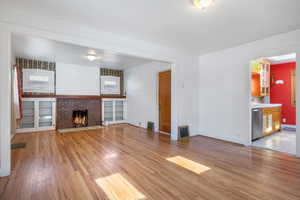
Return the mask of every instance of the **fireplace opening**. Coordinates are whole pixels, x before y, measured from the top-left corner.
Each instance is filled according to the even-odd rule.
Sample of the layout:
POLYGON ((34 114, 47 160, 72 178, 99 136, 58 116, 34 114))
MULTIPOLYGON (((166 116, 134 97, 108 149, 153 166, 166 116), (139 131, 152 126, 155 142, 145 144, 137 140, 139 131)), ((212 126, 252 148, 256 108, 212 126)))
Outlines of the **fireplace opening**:
POLYGON ((83 127, 87 127, 88 125, 88 110, 74 110, 73 113, 73 126, 76 128, 83 127))

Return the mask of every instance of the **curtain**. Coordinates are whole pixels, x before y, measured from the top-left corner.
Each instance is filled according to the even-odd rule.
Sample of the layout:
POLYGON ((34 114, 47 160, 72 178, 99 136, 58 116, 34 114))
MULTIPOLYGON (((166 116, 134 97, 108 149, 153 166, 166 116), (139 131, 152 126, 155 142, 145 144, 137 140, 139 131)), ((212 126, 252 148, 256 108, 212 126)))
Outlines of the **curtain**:
POLYGON ((21 119, 22 117, 22 95, 21 86, 20 71, 18 66, 16 64, 13 69, 13 100, 15 115, 16 119, 21 119))

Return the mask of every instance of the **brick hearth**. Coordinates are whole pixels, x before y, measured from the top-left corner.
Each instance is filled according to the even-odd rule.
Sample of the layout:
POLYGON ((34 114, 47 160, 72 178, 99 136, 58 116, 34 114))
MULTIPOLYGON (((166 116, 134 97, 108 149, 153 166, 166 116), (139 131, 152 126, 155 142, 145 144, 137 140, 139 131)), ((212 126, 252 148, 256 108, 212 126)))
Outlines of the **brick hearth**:
POLYGON ((88 110, 88 126, 91 126, 102 125, 101 120, 101 99, 89 98, 57 98, 57 121, 56 125, 57 129, 73 128, 72 118, 73 110, 88 110))

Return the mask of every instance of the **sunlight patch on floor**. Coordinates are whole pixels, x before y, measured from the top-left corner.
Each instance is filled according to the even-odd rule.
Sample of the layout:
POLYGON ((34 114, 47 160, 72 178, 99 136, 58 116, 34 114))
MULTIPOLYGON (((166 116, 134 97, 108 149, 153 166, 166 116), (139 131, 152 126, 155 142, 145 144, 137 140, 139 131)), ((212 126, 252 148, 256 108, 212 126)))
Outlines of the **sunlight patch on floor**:
POLYGON ((130 184, 121 174, 117 173, 106 177, 95 179, 96 182, 101 188, 105 193, 110 200, 139 200, 146 199, 146 197, 140 192, 131 184, 130 184))
POLYGON ((211 169, 211 168, 188 159, 181 156, 176 156, 174 157, 166 158, 167 160, 180 166, 197 174, 200 174, 207 171, 211 169))

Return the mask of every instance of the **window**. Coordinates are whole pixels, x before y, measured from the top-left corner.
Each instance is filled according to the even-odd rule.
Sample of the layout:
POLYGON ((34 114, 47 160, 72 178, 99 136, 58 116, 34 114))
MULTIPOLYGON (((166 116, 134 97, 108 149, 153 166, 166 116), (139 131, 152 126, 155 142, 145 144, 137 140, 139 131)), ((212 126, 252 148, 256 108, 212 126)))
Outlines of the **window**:
POLYGON ((121 93, 120 90, 120 77, 112 76, 101 76, 101 94, 112 94, 119 95, 121 93))
POLYGON ((24 69, 23 72, 23 92, 42 93, 54 93, 54 73, 55 72, 51 71, 36 69, 24 69))

